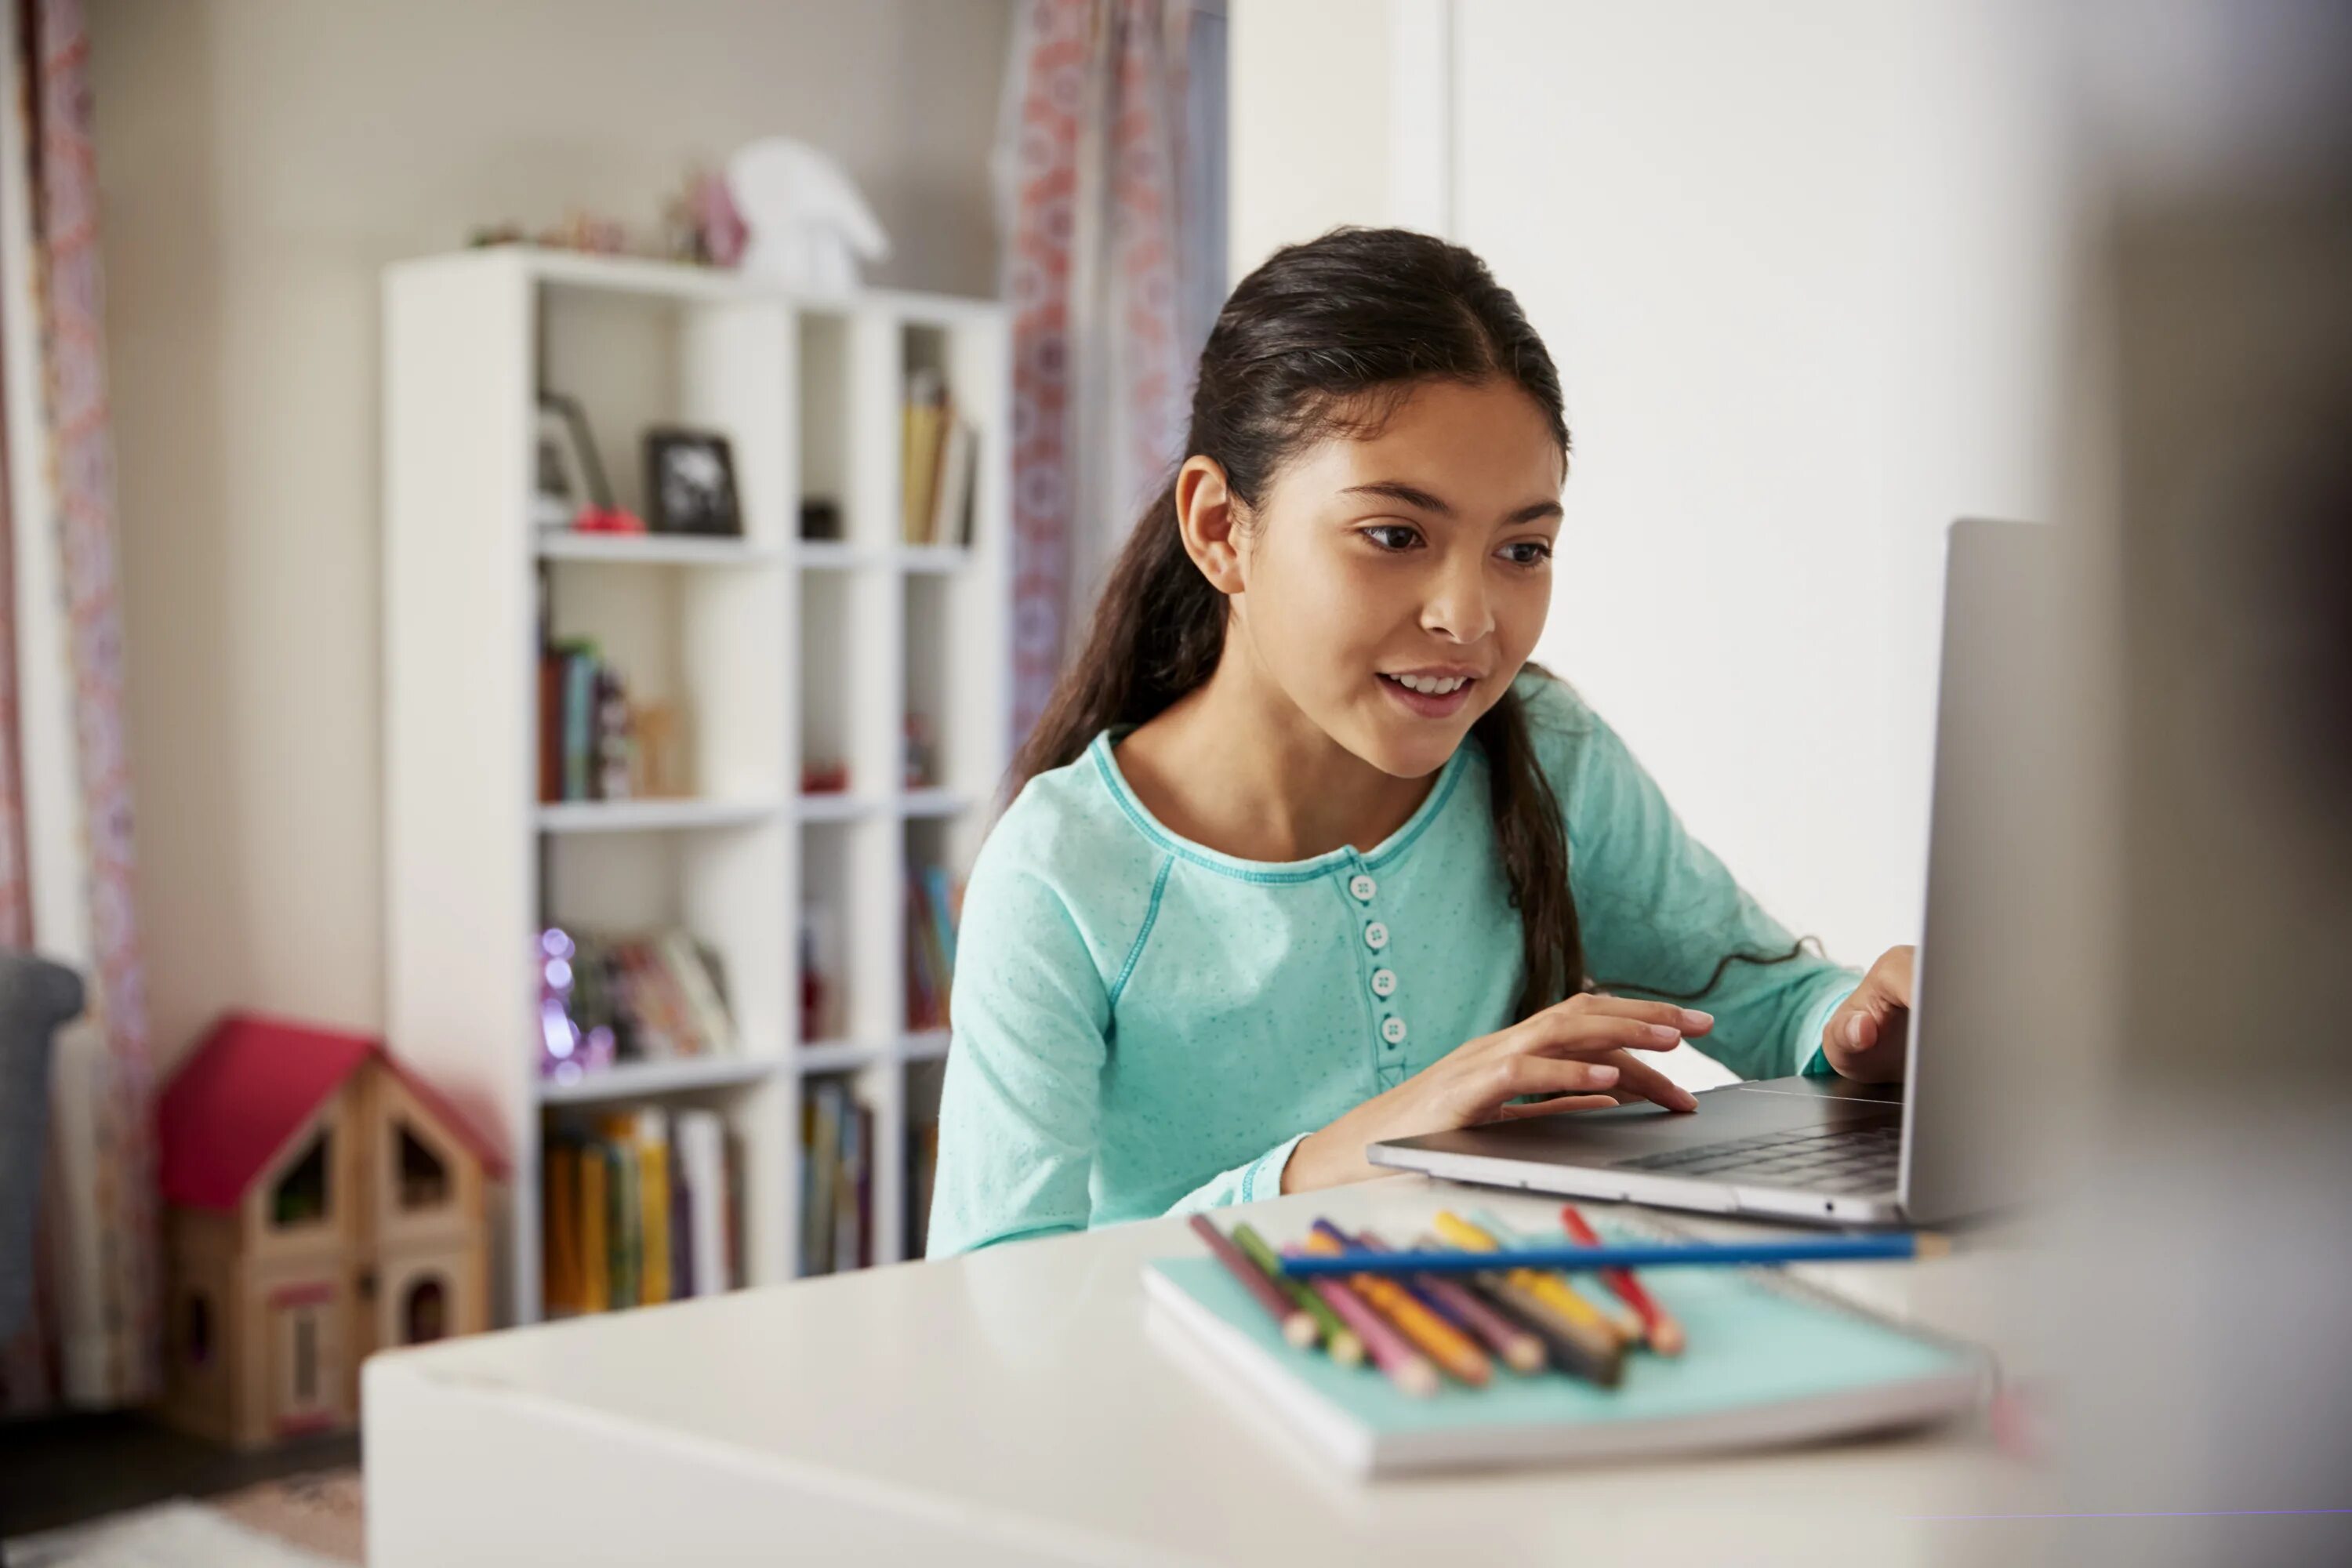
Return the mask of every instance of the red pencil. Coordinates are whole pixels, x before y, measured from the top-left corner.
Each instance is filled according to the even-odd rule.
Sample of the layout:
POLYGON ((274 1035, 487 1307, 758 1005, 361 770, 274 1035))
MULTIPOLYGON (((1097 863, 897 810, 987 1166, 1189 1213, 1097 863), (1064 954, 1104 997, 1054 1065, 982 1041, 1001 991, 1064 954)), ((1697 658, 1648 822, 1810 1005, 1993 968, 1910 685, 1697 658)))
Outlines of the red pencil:
POLYGON ((1280 1291, 1270 1279, 1240 1248, 1203 1216, 1196 1214, 1190 1218, 1190 1226, 1226 1269, 1275 1319, 1287 1342, 1301 1349, 1313 1345, 1320 1335, 1313 1318, 1280 1291))
MULTIPOLYGON (((1684 1328, 1656 1302, 1630 1270, 1622 1268, 1605 1268, 1599 1271, 1605 1284, 1641 1319, 1649 1345, 1659 1353, 1671 1356, 1679 1354, 1686 1344, 1684 1328)), ((1576 1242, 1584 1246, 1599 1246, 1601 1240, 1573 1204, 1561 1205, 1562 1223, 1576 1242)))

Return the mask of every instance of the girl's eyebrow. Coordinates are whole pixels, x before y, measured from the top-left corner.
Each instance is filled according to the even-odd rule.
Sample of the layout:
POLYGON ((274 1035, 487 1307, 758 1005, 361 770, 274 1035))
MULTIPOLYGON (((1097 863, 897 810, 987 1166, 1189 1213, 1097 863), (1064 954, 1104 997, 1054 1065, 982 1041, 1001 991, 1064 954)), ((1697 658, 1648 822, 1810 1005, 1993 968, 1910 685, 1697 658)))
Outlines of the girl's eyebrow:
MULTIPOLYGON (((1437 496, 1402 481, 1379 480, 1346 488, 1340 493, 1344 495, 1363 495, 1387 499, 1449 519, 1457 517, 1455 509, 1437 496)), ((1503 520, 1503 527, 1517 526, 1547 519, 1559 519, 1565 515, 1557 500, 1532 503, 1521 508, 1503 520)))

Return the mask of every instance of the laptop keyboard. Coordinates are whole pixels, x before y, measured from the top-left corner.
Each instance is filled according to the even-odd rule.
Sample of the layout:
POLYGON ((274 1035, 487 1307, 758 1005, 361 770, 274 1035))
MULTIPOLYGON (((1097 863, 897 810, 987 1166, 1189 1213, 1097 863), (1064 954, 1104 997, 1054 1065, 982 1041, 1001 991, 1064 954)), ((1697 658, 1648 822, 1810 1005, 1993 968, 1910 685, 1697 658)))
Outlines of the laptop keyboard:
POLYGON ((1897 1183, 1900 1143, 1899 1125, 1869 1125, 1759 1135, 1618 1162, 1617 1168, 1843 1194, 1860 1194, 1892 1189, 1897 1183))

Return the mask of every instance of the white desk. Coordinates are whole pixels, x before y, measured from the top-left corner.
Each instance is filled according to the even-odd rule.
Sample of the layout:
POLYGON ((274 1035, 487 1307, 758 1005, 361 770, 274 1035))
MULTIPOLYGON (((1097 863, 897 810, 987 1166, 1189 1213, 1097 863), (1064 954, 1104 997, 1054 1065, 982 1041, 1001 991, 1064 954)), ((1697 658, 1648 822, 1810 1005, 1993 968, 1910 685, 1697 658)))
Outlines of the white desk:
MULTIPOLYGON (((1246 1417, 1148 1333, 1139 1265, 1200 1247, 1180 1221, 1161 1220, 674 1306, 518 1331, 376 1357, 365 1367, 364 1448, 371 1568, 491 1563, 904 1562, 931 1563, 1412 1563, 1478 1562, 1915 1563, 1987 1549, 1990 1526, 1951 1520, 2008 1507, 2024 1471, 1974 1427, 1746 1457, 1369 1483, 1340 1479, 1268 1421, 1246 1417)), ((1982 1340, 1993 1310, 1990 1260, 1980 1253, 1922 1263, 1809 1268, 1805 1275, 1897 1315, 1982 1340)), ((1558 1212, 1546 1200, 1403 1177, 1237 1210, 1276 1238, 1297 1235, 1315 1213, 1400 1234, 1420 1226, 1442 1196, 1538 1226, 1558 1212)))

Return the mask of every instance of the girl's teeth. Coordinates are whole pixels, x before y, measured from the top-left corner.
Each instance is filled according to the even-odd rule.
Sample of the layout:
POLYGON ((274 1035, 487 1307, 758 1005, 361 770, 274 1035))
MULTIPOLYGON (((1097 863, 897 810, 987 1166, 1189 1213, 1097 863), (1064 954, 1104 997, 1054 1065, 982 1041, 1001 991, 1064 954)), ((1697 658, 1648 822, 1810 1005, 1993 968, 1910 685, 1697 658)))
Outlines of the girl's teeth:
POLYGON ((1442 695, 1448 694, 1467 683, 1466 678, 1423 678, 1409 676, 1391 677, 1408 689, 1425 695, 1442 695))

